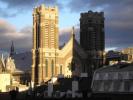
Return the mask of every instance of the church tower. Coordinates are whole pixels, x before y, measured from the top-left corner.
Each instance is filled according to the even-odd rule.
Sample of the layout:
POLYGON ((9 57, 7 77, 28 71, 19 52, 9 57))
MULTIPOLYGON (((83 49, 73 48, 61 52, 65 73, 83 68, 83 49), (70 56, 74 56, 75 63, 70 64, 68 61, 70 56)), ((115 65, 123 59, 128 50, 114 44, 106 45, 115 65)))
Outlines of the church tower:
POLYGON ((40 83, 45 81, 56 75, 56 52, 58 49, 58 8, 56 7, 45 7, 45 5, 41 5, 41 6, 34 8, 33 15, 33 39, 32 56, 32 82, 37 83, 35 84, 40 84, 40 83))

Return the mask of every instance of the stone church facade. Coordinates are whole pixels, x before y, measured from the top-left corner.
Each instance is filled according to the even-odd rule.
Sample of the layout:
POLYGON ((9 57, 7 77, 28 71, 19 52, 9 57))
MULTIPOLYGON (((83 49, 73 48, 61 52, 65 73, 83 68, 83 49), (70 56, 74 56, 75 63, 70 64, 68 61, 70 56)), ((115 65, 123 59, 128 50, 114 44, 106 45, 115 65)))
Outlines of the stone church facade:
POLYGON ((60 74, 64 75, 65 77, 78 76, 83 72, 88 72, 87 59, 87 55, 85 51, 81 48, 79 44, 75 38, 74 31, 74 26, 72 29, 71 36, 68 42, 63 48, 59 49, 59 37, 58 18, 58 8, 56 7, 45 7, 45 5, 41 5, 40 7, 34 8, 33 15, 33 39, 32 58, 32 82, 36 83, 37 84, 48 81, 51 78, 59 75, 60 74))

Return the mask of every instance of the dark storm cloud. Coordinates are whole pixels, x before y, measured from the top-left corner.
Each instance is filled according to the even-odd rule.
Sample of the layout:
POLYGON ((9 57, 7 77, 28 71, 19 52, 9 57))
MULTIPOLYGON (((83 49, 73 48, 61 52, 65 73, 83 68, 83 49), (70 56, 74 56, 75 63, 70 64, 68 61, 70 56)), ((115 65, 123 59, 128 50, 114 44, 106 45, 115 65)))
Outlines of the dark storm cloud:
POLYGON ((0 3, 4 4, 5 6, 6 4, 6 8, 1 8, 0 6, 0 12, 1 12, 0 16, 5 17, 13 17, 21 13, 23 13, 27 11, 30 11, 35 5, 39 5, 43 3, 49 5, 58 5, 59 8, 63 8, 62 4, 58 2, 56 1, 58 0, 0 0, 0 3), (10 13, 13 12, 14 11, 14 13, 10 13), (12 10, 11 12, 9 11, 12 10))
POLYGON ((15 49, 18 51, 19 50, 23 51, 24 50, 30 50, 32 45, 32 27, 29 26, 25 27, 18 31, 17 32, 16 27, 9 23, 4 20, 0 19, 0 48, 3 50, 8 50, 10 49, 11 41, 13 40, 15 45, 15 49))
MULTIPOLYGON (((26 51, 31 49, 32 47, 32 27, 30 26, 23 27, 23 28, 17 31, 16 27, 14 26, 10 23, 2 19, 0 19, 0 46, 1 50, 7 50, 5 51, 9 50, 8 51, 10 50, 11 42, 13 40, 15 46, 15 50, 20 52, 21 51, 26 51)), ((59 35, 59 39, 60 45, 61 45, 68 42, 70 38, 72 30, 72 27, 66 27, 68 28, 64 28, 60 30, 59 35)), ((79 26, 77 25, 75 25, 75 29, 74 31, 76 39, 79 41, 79 26)))
POLYGON ((69 1, 68 5, 71 11, 75 12, 79 11, 77 12, 84 10, 95 8, 95 9, 98 8, 111 7, 113 9, 114 6, 132 6, 133 2, 132 0, 83 0, 85 1, 81 0, 70 0, 70 3, 69 1))
POLYGON ((61 45, 62 45, 67 42, 70 38, 71 28, 67 27, 68 28, 64 28, 59 31, 59 41, 61 45))
POLYGON ((13 8, 17 8, 24 9, 31 8, 36 5, 39 4, 43 3, 48 4, 57 4, 59 3, 55 0, 0 0, 1 2, 7 4, 7 8, 10 8, 8 9, 13 8))
MULTIPOLYGON (((116 47, 120 48, 129 46, 133 46, 133 4, 133 0, 68 0, 70 1, 66 7, 72 12, 77 13, 79 13, 79 17, 81 12, 86 12, 89 10, 100 10, 105 12, 105 23, 106 43, 106 47, 116 47)), ((16 46, 18 49, 23 48, 31 48, 32 36, 31 27, 25 27, 19 31, 16 31, 15 27, 12 25, 6 22, 4 22, 0 20, 0 46, 2 46, 6 48, 10 46, 10 41, 13 40, 15 41, 16 46), (3 45, 3 44, 7 44, 8 45, 3 45)), ((1 8, 0 6, 0 16, 5 17, 11 17, 15 16, 20 13, 26 11, 32 10, 36 0, 0 0, 0 2, 6 5, 6 8, 1 8), (14 10, 14 12, 10 12, 10 8, 12 10, 14 10)), ((62 44, 67 41, 68 41, 70 36, 71 28, 65 28, 60 31, 60 41, 62 44)), ((64 6, 56 0, 37 0, 39 1, 38 4, 42 3, 43 2, 48 5, 57 4, 60 8, 64 6)), ((76 37, 79 41, 79 27, 75 29, 76 33, 76 37)))
POLYGON ((35 1, 36 0, 0 0, 1 2, 6 4, 8 6, 6 7, 10 9, 11 8, 25 8, 25 9, 30 7, 34 5, 35 1))
MULTIPOLYGON (((62 28, 59 33, 59 39, 60 45, 64 45, 63 44, 68 42, 70 38, 72 30, 72 27, 68 27, 66 28, 62 28)), ((75 25, 74 32, 76 40, 79 42, 79 26, 77 25, 75 25)))
POLYGON ((121 48, 131 46, 133 46, 133 13, 133 0, 83 0, 71 0, 68 4, 70 8, 70 11, 73 12, 77 13, 77 12, 81 13, 82 12, 87 12, 89 10, 97 10, 104 11, 105 13, 105 25, 106 47, 116 47, 121 48))
POLYGON ((14 27, 10 24, 4 20, 0 19, 0 32, 1 34, 0 35, 5 35, 11 32, 15 32, 15 27, 14 27))
POLYGON ((127 5, 128 3, 125 3, 125 5, 123 4, 116 6, 112 6, 112 10, 111 8, 109 8, 105 10, 105 14, 106 20, 105 19, 106 31, 106 43, 107 41, 106 45, 108 45, 106 46, 111 45, 110 44, 112 45, 116 46, 120 48, 131 46, 133 46, 133 38, 132 40, 133 34, 133 27, 132 29, 133 25, 133 3, 131 3, 128 5, 127 5), (108 40, 110 37, 110 40, 114 41, 112 42, 109 44, 108 44, 107 38, 108 40), (130 5, 132 4, 132 6, 130 5))

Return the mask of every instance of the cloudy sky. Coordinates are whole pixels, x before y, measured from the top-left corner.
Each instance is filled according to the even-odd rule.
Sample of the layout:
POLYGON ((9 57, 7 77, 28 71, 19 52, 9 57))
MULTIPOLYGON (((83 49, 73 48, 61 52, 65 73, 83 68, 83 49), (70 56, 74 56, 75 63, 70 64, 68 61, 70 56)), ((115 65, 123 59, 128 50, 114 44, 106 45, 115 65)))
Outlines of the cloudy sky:
POLYGON ((26 51, 31 49, 32 45, 32 12, 33 8, 35 5, 39 5, 43 3, 47 6, 53 6, 57 5, 59 8, 59 21, 60 39, 60 43, 62 44, 67 41, 68 41, 72 25, 76 27, 76 36, 79 41, 79 23, 80 13, 82 12, 86 12, 90 10, 97 11, 104 11, 105 17, 105 37, 106 37, 105 41, 106 45, 106 49, 113 48, 121 49, 122 48, 133 46, 133 0, 0 0, 0 50, 5 51, 9 51, 11 43, 11 40, 13 40, 15 45, 15 49, 18 51, 26 51))

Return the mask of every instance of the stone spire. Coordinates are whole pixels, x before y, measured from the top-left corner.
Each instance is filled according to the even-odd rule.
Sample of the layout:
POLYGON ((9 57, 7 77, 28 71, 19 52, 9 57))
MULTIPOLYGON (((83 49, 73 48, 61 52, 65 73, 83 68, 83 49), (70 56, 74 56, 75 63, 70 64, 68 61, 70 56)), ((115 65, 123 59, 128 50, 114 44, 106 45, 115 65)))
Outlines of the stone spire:
POLYGON ((14 45, 13 40, 11 45, 10 52, 10 57, 11 57, 15 54, 14 45))

